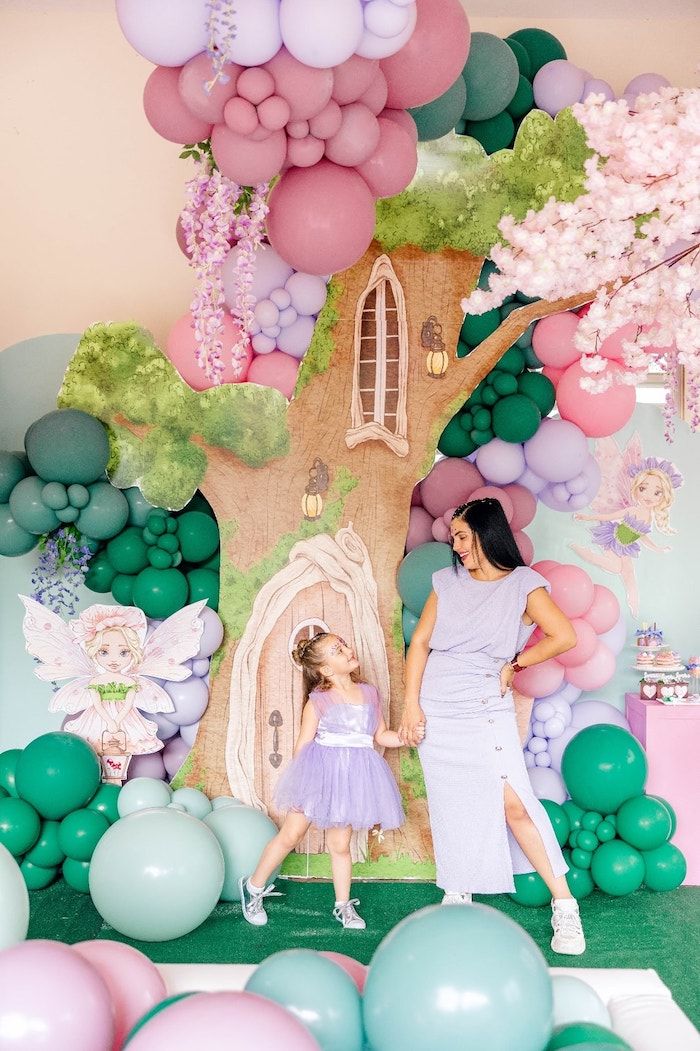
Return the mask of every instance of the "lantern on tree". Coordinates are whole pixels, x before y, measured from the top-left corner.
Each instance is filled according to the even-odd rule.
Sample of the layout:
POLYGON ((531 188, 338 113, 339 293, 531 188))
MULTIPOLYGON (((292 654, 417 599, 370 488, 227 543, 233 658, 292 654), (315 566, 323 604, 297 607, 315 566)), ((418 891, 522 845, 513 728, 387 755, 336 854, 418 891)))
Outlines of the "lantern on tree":
POLYGON ((445 373, 449 363, 449 359, 442 336, 442 328, 435 316, 431 315, 422 325, 421 334, 421 345, 428 351, 426 361, 427 370, 429 375, 435 378, 441 378, 445 373))
POLYGON ((302 510, 306 521, 314 521, 321 517, 323 507, 322 493, 326 492, 329 482, 328 467, 322 462, 320 458, 316 458, 309 470, 309 478, 302 499, 302 510))

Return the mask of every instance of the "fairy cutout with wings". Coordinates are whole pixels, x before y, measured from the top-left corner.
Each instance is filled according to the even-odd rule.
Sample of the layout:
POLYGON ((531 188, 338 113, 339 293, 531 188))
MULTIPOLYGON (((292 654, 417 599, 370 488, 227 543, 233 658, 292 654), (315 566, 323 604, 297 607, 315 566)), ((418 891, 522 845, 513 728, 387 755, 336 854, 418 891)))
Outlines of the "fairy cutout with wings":
POLYGON ((76 619, 68 623, 33 599, 20 596, 26 610, 23 625, 27 651, 39 661, 35 674, 45 682, 73 679, 54 693, 48 710, 62 711, 78 717, 65 723, 64 730, 83 737, 101 758, 105 779, 119 783, 124 779, 131 755, 153 753, 164 747, 157 735, 157 725, 140 713, 173 712, 174 706, 169 694, 153 678, 183 682, 192 672, 184 663, 198 652, 204 624, 199 615, 206 601, 188 605, 168 618, 150 633, 145 615, 139 608, 95 604, 83 611, 76 619))
POLYGON ((682 475, 670 460, 644 456, 640 436, 635 431, 622 451, 613 437, 599 439, 595 444, 594 456, 601 470, 601 486, 588 514, 576 513, 574 519, 599 523, 589 530, 597 551, 574 543, 569 545, 583 560, 621 578, 630 610, 636 618, 639 613, 639 599, 634 560, 639 556, 642 546, 659 554, 672 550, 669 546, 660 546, 651 539, 652 526, 665 535, 676 533, 670 524, 670 510, 675 498, 674 491, 683 484, 682 475))

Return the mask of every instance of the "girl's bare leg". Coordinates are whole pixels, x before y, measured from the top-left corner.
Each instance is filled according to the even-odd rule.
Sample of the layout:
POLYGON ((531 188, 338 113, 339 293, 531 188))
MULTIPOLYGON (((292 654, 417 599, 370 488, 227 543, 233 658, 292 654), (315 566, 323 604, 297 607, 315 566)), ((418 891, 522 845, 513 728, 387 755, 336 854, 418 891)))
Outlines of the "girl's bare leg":
POLYGON ((350 895, 352 862, 351 864, 350 844, 352 828, 331 828, 326 831, 326 840, 330 855, 336 902, 348 902, 350 895))
POLYGON ((267 844, 262 853, 255 871, 250 877, 250 881, 254 887, 265 888, 272 874, 282 863, 291 851, 301 842, 311 823, 304 813, 289 812, 276 836, 267 844))

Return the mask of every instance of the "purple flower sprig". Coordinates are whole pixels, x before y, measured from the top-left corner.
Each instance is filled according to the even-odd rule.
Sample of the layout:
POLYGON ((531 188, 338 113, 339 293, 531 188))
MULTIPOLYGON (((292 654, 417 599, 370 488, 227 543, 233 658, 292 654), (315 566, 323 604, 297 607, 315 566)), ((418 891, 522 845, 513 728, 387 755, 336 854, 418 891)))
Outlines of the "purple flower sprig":
POLYGON ((55 613, 65 612, 69 617, 76 614, 79 587, 83 584, 92 554, 78 530, 73 526, 67 525, 42 537, 38 544, 39 558, 31 579, 33 589, 31 597, 55 613))
POLYGON ((267 200, 270 188, 269 183, 260 183, 246 193, 246 206, 241 209, 236 217, 235 234, 237 241, 238 254, 235 268, 233 272, 234 302, 231 308, 232 317, 240 324, 241 336, 232 350, 234 374, 240 375, 246 355, 246 349, 250 340, 250 331, 254 320, 252 286, 256 268, 256 254, 262 242, 266 218, 269 211, 267 200))
POLYGON ((212 79, 205 84, 205 91, 209 94, 218 81, 225 85, 230 78, 223 72, 224 66, 232 61, 232 47, 236 36, 235 13, 235 0, 207 0, 208 13, 207 18, 208 37, 207 54, 211 57, 213 75, 212 79))

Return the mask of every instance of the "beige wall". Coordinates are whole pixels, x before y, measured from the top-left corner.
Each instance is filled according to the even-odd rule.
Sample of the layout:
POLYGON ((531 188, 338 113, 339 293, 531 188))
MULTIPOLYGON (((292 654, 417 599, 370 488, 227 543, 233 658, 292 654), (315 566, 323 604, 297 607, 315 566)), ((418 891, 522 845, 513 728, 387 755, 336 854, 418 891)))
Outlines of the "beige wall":
MULTIPOLYGON (((178 149, 152 132, 143 115, 140 93, 151 67, 132 51, 119 32, 111 0, 0 0, 0 120, 2 151, 0 182, 2 224, 0 348, 39 334, 81 331, 93 321, 137 319, 162 341, 171 323, 187 309, 191 294, 191 276, 173 237, 188 166, 178 159, 178 149)), ((651 70, 663 73, 674 83, 696 84, 700 39, 700 22, 687 17, 693 6, 670 7, 677 16, 665 22, 641 17, 645 0, 630 4, 631 18, 536 18, 537 4, 501 0, 498 10, 514 11, 518 17, 481 17, 478 4, 465 3, 474 29, 505 35, 527 24, 552 30, 566 45, 571 59, 611 82, 619 91, 634 74, 651 70), (526 6, 529 14, 516 13, 526 6)), ((541 12, 581 8, 569 0, 550 0, 541 12)), ((619 1, 593 0, 593 11, 623 11, 619 1)))

